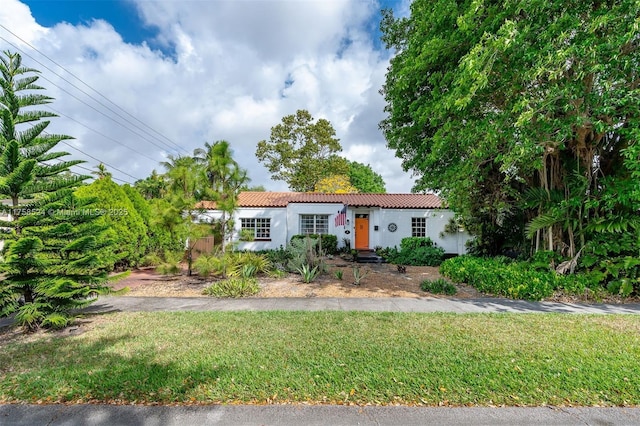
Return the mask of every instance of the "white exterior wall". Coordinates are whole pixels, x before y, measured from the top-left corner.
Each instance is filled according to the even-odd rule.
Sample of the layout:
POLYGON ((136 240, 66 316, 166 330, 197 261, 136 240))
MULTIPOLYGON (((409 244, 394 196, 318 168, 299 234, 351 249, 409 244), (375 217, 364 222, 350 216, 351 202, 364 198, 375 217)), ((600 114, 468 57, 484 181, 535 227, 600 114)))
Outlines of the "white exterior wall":
MULTIPOLYGON (((338 247, 343 247, 345 238, 349 240, 351 248, 355 247, 355 219, 357 214, 366 214, 369 218, 369 248, 382 247, 400 247, 401 239, 411 236, 411 218, 416 217, 426 217, 426 235, 449 254, 464 254, 466 251, 465 242, 471 238, 465 231, 439 237, 441 233, 454 215, 452 211, 445 209, 382 209, 378 207, 348 207, 347 216, 348 225, 335 227, 335 217, 344 205, 337 203, 290 203, 287 208, 239 208, 234 215, 234 233, 233 240, 237 242, 237 249, 255 251, 262 250, 277 249, 281 246, 286 247, 293 236, 300 233, 300 215, 309 214, 328 215, 329 234, 337 235, 338 247), (241 228, 241 218, 271 218, 271 241, 240 242, 238 238, 241 228), (388 230, 391 223, 396 224, 397 228, 395 232, 388 230)), ((204 221, 210 222, 212 218, 220 218, 220 211, 207 211, 203 217, 204 221)))
MULTIPOLYGON (((335 218, 344 205, 337 203, 290 203, 287 208, 287 215, 288 227, 287 242, 295 235, 300 234, 300 216, 312 214, 321 215, 328 215, 328 233, 337 236, 339 246, 341 246, 341 241, 344 236, 342 231, 343 227, 335 228, 335 218)), ((347 219, 350 219, 350 212, 347 210, 347 219)))
POLYGON ((233 240, 237 242, 237 246, 238 250, 260 251, 263 250, 277 249, 281 246, 286 247, 289 240, 287 228, 287 208, 239 208, 234 215, 234 229, 233 240), (271 241, 251 241, 249 242, 237 241, 241 230, 241 218, 270 218, 270 229, 271 241))
MULTIPOLYGON (((465 232, 459 232, 453 235, 449 234, 439 237, 441 233, 454 215, 453 211, 446 209, 381 209, 376 207, 368 209, 362 208, 354 209, 353 214, 369 214, 369 245, 372 250, 378 246, 385 248, 395 246, 400 247, 401 239, 412 236, 412 217, 426 217, 426 235, 448 254, 466 254, 465 242, 471 237, 465 232), (397 228, 394 233, 390 231, 389 226, 392 222, 397 228)), ((354 222, 352 218, 351 227, 352 247, 355 241, 353 228, 354 222)))

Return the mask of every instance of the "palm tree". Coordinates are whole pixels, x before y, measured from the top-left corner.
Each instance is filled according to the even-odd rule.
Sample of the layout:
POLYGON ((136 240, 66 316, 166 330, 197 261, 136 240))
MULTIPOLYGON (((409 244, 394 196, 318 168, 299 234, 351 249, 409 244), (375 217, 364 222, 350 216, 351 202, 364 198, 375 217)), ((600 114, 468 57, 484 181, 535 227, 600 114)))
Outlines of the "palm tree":
POLYGON ((167 178, 165 175, 161 175, 154 169, 151 174, 151 175, 144 179, 139 180, 134 183, 134 186, 146 200, 150 200, 156 198, 160 198, 166 194, 167 190, 167 178))
POLYGON ((186 203, 195 202, 196 197, 200 189, 200 177, 201 169, 195 158, 187 156, 177 156, 167 155, 167 161, 160 163, 167 171, 166 175, 169 181, 169 189, 173 195, 182 198, 186 203))
POLYGON ((207 186, 204 193, 206 197, 216 202, 217 208, 223 212, 220 221, 220 226, 223 239, 222 245, 224 251, 229 237, 233 214, 237 207, 237 197, 242 187, 246 185, 249 181, 246 170, 242 169, 234 159, 229 141, 221 140, 210 144, 205 142, 205 149, 199 148, 194 151, 194 158, 197 163, 202 165, 207 186))
POLYGON ((98 178, 99 179, 110 178, 112 175, 107 169, 105 165, 101 162, 96 167, 96 171, 91 172, 92 174, 97 176, 98 178))

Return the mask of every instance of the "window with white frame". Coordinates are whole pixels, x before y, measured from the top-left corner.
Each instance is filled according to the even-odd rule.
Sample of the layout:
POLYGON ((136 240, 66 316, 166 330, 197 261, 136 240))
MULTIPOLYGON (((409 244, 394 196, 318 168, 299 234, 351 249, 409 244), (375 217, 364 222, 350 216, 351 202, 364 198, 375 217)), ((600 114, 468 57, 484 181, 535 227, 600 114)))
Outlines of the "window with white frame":
POLYGON ((246 230, 254 233, 255 240, 270 240, 270 218, 241 218, 241 227, 242 231, 246 230))
POLYGON ((426 218, 422 217, 413 217, 411 223, 412 233, 412 237, 425 237, 427 236, 426 229, 426 218))
POLYGON ((329 226, 329 215, 315 215, 300 215, 300 234, 306 235, 313 234, 328 234, 329 226))

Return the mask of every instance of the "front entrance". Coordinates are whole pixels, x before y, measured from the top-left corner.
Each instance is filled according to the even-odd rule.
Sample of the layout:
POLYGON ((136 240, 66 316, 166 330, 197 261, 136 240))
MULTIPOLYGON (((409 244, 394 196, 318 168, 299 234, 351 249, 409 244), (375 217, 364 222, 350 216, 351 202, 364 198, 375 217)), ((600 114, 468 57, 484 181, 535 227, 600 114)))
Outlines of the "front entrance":
POLYGON ((369 250, 369 218, 367 214, 356 214, 355 223, 355 249, 360 250, 369 250))

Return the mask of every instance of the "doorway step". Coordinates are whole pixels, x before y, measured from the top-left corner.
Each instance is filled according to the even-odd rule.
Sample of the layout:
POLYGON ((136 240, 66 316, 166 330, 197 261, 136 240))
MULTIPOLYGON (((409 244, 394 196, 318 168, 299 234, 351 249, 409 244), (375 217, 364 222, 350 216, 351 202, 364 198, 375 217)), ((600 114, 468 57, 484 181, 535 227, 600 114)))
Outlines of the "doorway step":
POLYGON ((359 250, 358 252, 356 261, 359 263, 386 263, 386 260, 371 250, 359 250))

